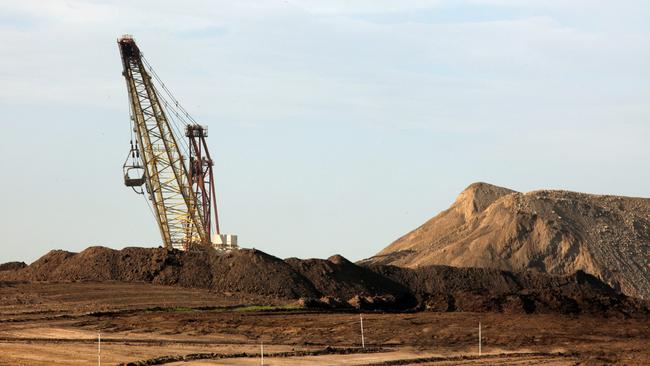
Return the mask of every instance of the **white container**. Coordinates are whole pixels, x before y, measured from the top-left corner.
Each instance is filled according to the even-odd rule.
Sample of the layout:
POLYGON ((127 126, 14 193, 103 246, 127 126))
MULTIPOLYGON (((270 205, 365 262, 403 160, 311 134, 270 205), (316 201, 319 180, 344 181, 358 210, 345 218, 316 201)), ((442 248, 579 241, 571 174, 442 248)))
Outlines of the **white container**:
POLYGON ((237 235, 233 234, 221 234, 217 235, 212 235, 212 246, 216 249, 234 249, 238 248, 238 239, 237 235))

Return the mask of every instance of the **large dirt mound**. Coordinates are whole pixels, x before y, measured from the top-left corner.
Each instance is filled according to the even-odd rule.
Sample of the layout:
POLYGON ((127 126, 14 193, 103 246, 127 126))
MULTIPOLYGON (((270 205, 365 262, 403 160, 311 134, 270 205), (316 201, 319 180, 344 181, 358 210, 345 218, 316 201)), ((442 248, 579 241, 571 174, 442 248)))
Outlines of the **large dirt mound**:
POLYGON ((8 263, 4 263, 0 264, 0 271, 11 271, 21 269, 27 267, 26 263, 22 262, 6 262, 8 263))
POLYGON ((297 273, 287 264, 279 259, 256 250, 240 250, 229 253, 220 253, 216 251, 197 248, 185 252, 156 248, 126 248, 119 251, 103 247, 91 247, 79 253, 73 253, 62 251, 51 251, 26 268, 4 272, 0 278, 11 280, 48 281, 103 281, 148 282, 156 284, 203 288, 226 292, 243 292, 288 298, 301 297, 314 297, 319 295, 310 282, 297 273))
POLYGON ((570 275, 580 270, 594 275, 628 295, 650 300, 650 199, 583 194, 574 192, 545 190, 522 193, 484 183, 474 183, 462 192, 452 206, 409 233, 398 239, 375 256, 360 263, 389 264, 412 268, 436 264, 460 267, 483 267, 519 271, 529 269, 560 275, 570 275))
MULTIPOLYGON (((213 283, 212 288, 258 294, 272 295, 285 298, 314 297, 322 295, 314 287, 310 281, 297 272, 289 265, 280 259, 257 250, 242 249, 223 255, 211 254, 218 259, 215 263, 213 274, 213 283)), ((217 253, 213 250, 207 250, 212 253, 217 253)))
POLYGON ((446 266, 427 266, 414 269, 393 266, 377 265, 370 265, 369 268, 381 275, 408 287, 416 298, 421 307, 438 311, 484 311, 537 313, 542 312, 578 313, 582 312, 606 314, 648 312, 648 302, 629 298, 619 293, 595 277, 580 271, 568 276, 553 276, 529 271, 515 273, 496 269, 478 268, 461 268, 446 266))
POLYGON ((410 295, 408 289, 402 285, 374 272, 353 263, 338 254, 325 260, 319 259, 311 259, 303 260, 295 258, 291 258, 284 260, 299 273, 309 280, 319 292, 325 295, 335 296, 345 299, 349 299, 357 295, 364 296, 373 296, 390 294, 398 299, 405 299, 410 295))
POLYGON ((646 303, 627 298, 596 278, 581 272, 568 276, 552 276, 547 274, 526 272, 518 273, 492 269, 429 266, 415 269, 381 265, 359 266, 338 255, 325 260, 313 259, 303 260, 291 258, 284 261, 260 251, 245 249, 224 253, 209 249, 195 248, 185 252, 160 248, 128 248, 117 250, 101 247, 91 247, 79 253, 52 251, 27 267, 0 271, 0 281, 107 281, 140 282, 207 289, 218 292, 235 292, 289 299, 303 298, 304 304, 323 307, 354 306, 358 308, 395 310, 416 309, 429 309, 439 311, 458 311, 560 312, 565 313, 594 312, 635 313, 648 311, 646 303))

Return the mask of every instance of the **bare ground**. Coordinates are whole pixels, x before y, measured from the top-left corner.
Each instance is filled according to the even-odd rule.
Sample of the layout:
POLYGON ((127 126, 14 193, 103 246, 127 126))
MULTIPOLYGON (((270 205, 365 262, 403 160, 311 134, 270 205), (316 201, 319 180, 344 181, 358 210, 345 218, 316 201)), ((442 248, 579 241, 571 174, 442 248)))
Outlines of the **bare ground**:
POLYGON ((371 353, 360 353, 359 313, 350 312, 317 312, 298 309, 289 302, 233 293, 225 294, 206 291, 135 283, 24 283, 0 287, 0 365, 84 365, 97 363, 97 334, 101 333, 103 341, 101 355, 103 364, 116 364, 167 356, 186 356, 192 354, 210 358, 178 363, 196 365, 259 365, 260 343, 264 343, 267 365, 400 365, 503 364, 514 365, 537 364, 555 365, 650 364, 650 352, 646 349, 650 336, 650 319, 646 317, 610 317, 579 315, 476 313, 440 313, 428 312, 406 313, 363 313, 366 347, 379 348, 371 353), (480 319, 483 326, 483 356, 477 357, 477 328, 480 319), (285 352, 284 357, 272 357, 277 352, 285 352), (305 352, 327 353, 318 355, 304 355, 305 352), (326 351, 329 345, 335 352, 326 351))

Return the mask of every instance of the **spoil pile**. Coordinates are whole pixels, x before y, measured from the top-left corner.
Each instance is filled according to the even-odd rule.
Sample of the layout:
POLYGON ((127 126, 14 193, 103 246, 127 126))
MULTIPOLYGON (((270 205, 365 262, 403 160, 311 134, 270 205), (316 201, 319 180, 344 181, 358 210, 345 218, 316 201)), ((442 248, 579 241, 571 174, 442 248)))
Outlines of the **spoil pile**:
POLYGON ((390 294, 399 299, 404 299, 410 295, 410 291, 406 287, 364 267, 359 266, 338 255, 334 255, 326 260, 318 259, 309 259, 303 260, 296 258, 290 258, 285 260, 293 269, 309 280, 322 295, 336 296, 345 299, 350 299, 357 295, 366 296, 390 294))
POLYGON ((354 307, 360 309, 457 311, 542 312, 578 313, 583 312, 614 313, 648 313, 648 304, 620 294, 596 278, 581 272, 566 276, 552 276, 540 273, 507 271, 490 269, 431 266, 413 269, 381 265, 357 265, 338 255, 325 260, 314 259, 302 260, 294 258, 283 260, 254 249, 243 249, 225 253, 197 247, 185 252, 160 248, 128 248, 117 250, 101 247, 91 247, 79 253, 74 253, 58 250, 50 252, 28 266, 0 272, 0 281, 50 281, 54 282, 83 281, 101 282, 106 281, 138 282, 206 289, 217 292, 236 292, 268 296, 281 299, 300 299, 304 306, 318 308, 337 308, 354 307))
POLYGON ((650 199, 588 194, 555 190, 544 190, 522 193, 484 183, 473 183, 461 193, 451 207, 395 241, 375 256, 361 262, 365 264, 389 264, 402 267, 415 268, 433 265, 445 265, 460 267, 496 268, 511 271, 533 270, 556 275, 570 275, 580 270, 592 274, 628 296, 650 299, 650 199))
POLYGON ((606 314, 648 312, 648 302, 631 298, 619 293, 595 277, 580 271, 568 276, 553 276, 529 271, 523 272, 513 272, 482 268, 460 268, 445 266, 429 266, 412 269, 393 266, 371 265, 367 267, 379 274, 408 287, 422 309, 437 311, 466 311, 481 312, 488 311, 522 313, 547 313, 551 312, 570 313, 578 313, 582 312, 606 314))
POLYGON ((26 263, 22 262, 9 262, 1 264, 0 265, 0 271, 12 271, 24 268, 27 266, 26 263))
POLYGON ((156 248, 138 248, 132 247, 118 250, 102 247, 90 247, 79 253, 74 253, 58 250, 51 251, 27 267, 8 273, 3 273, 0 278, 11 280, 46 281, 96 281, 149 282, 154 284, 201 288, 225 292, 242 292, 286 298, 314 297, 319 295, 311 283, 295 271, 282 260, 257 250, 244 249, 228 253, 221 253, 196 247, 186 252, 156 248))

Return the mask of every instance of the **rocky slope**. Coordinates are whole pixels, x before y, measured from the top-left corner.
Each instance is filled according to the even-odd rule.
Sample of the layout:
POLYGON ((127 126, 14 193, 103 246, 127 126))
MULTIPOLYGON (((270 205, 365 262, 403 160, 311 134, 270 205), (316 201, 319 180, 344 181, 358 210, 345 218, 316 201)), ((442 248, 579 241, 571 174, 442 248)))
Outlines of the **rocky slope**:
POLYGON ((522 193, 484 183, 474 183, 461 193, 451 207, 397 240, 375 256, 360 262, 366 264, 386 264, 414 268, 436 264, 460 267, 475 267, 496 268, 514 271, 530 269, 557 275, 569 275, 581 270, 596 276, 614 288, 630 296, 650 299, 650 199, 599 195, 553 190, 544 190, 522 193))

